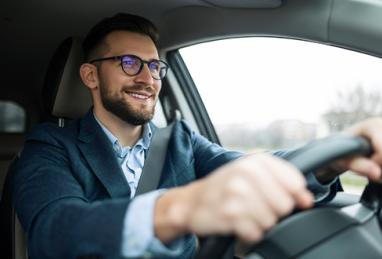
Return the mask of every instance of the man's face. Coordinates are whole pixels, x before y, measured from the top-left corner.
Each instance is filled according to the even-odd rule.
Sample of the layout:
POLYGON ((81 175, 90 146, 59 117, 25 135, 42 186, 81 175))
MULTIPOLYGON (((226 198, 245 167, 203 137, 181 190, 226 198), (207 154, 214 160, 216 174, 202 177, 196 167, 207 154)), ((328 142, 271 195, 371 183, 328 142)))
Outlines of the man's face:
MULTIPOLYGON (((118 117, 122 120, 133 125, 141 125, 151 120, 155 111, 155 105, 157 101, 159 92, 161 88, 161 81, 153 79, 146 63, 141 72, 134 76, 129 76, 122 70, 120 61, 111 61, 101 62, 98 66, 99 85, 100 95, 100 99, 104 109, 118 117)), ((105 40, 108 47, 106 52, 103 57, 117 56, 127 54, 135 55, 144 60, 159 59, 157 50, 152 40, 147 36, 136 33, 123 31, 118 31, 110 33, 105 40)))

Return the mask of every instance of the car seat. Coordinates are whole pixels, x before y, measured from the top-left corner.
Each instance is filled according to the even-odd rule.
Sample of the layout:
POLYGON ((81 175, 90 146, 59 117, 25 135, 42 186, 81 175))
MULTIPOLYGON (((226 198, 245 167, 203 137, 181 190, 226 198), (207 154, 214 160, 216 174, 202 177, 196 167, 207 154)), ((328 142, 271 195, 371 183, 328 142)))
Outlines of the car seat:
MULTIPOLYGON (((66 120, 76 119, 84 115, 92 105, 90 93, 82 83, 79 76, 79 68, 83 59, 80 40, 75 38, 68 38, 62 42, 55 52, 52 58, 47 71, 43 87, 43 101, 45 113, 57 122, 60 127, 64 126, 66 120)), ((14 165, 17 160, 17 156, 9 167, 4 185, 0 207, 1 241, 0 243, 2 258, 23 259, 28 258, 26 236, 17 217, 12 201, 12 192, 11 185, 14 165)))

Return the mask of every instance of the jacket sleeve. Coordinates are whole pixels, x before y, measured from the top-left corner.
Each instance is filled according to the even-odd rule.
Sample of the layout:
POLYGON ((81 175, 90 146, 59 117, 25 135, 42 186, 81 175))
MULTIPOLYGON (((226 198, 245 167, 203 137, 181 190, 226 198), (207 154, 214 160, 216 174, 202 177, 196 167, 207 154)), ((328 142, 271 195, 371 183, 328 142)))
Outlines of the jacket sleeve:
POLYGON ((27 233, 29 254, 31 258, 76 258, 80 256, 94 256, 98 258, 118 258, 121 252, 121 244, 123 220, 129 203, 128 199, 109 199, 90 203, 85 196, 82 187, 72 173, 66 152, 53 138, 46 137, 44 138, 27 140, 18 162, 15 167, 13 183, 14 204, 20 220, 24 229, 27 233))
MULTIPOLYGON (((244 155, 243 153, 234 151, 229 151, 225 149, 219 145, 210 141, 202 135, 196 133, 183 121, 176 126, 179 126, 183 129, 176 132, 183 132, 186 136, 185 138, 191 142, 183 145, 186 146, 190 146, 192 150, 191 150, 194 161, 194 164, 196 176, 198 178, 204 177, 214 170, 223 165, 244 155)), ((182 139, 182 137, 178 137, 178 139, 182 139)))

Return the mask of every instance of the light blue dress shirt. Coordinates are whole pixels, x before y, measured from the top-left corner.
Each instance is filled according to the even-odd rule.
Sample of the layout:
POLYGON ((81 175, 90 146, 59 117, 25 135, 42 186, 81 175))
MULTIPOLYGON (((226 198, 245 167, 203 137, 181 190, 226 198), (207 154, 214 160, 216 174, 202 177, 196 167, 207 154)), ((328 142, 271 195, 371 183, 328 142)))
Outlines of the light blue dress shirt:
MULTIPOLYGON (((155 202, 158 197, 166 191, 163 189, 150 192, 136 197, 130 202, 129 207, 124 220, 124 226, 122 239, 121 254, 127 258, 135 258, 139 257, 150 258, 167 257, 165 258, 177 257, 182 251, 184 239, 180 238, 165 246, 159 239, 155 238, 154 231, 153 218, 155 202)), ((147 151, 150 145, 152 137, 152 132, 149 124, 145 124, 143 130, 141 137, 133 147, 122 147, 117 139, 94 115, 95 119, 101 127, 112 144, 117 159, 120 165, 131 190, 131 199, 135 196, 139 180, 141 176, 147 151)))

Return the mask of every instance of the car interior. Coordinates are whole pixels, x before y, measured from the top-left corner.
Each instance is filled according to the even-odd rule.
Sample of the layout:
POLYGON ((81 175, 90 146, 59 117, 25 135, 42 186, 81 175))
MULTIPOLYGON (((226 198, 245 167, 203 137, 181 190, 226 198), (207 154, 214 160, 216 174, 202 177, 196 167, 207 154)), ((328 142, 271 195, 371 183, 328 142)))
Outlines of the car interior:
MULTIPOLYGON (((25 237, 12 205, 11 191, 9 185, 12 173, 12 163, 22 149, 25 136, 36 124, 46 121, 53 121, 60 126, 85 114, 91 106, 90 96, 79 77, 78 68, 82 61, 81 41, 90 27, 104 17, 111 16, 121 11, 144 16, 155 23, 160 31, 159 54, 171 67, 164 81, 153 123, 161 127, 168 125, 175 117, 180 116, 195 130, 218 144, 219 138, 187 67, 178 49, 200 43, 232 38, 257 36, 295 39, 340 47, 382 58, 382 1, 360 0, 247 0, 243 1, 227 0, 129 0, 94 1, 86 0, 53 1, 41 0, 32 1, 22 0, 16 1, 4 0, 0 3, 0 24, 3 36, 0 45, 1 62, 0 121, 0 156, 1 258, 28 258, 25 237), (20 128, 12 128, 15 120, 20 121, 20 128), (13 118, 16 109, 12 106, 17 106, 21 113, 13 118)), ((357 203, 360 197, 344 193, 336 197, 328 206, 338 208, 357 203)))

